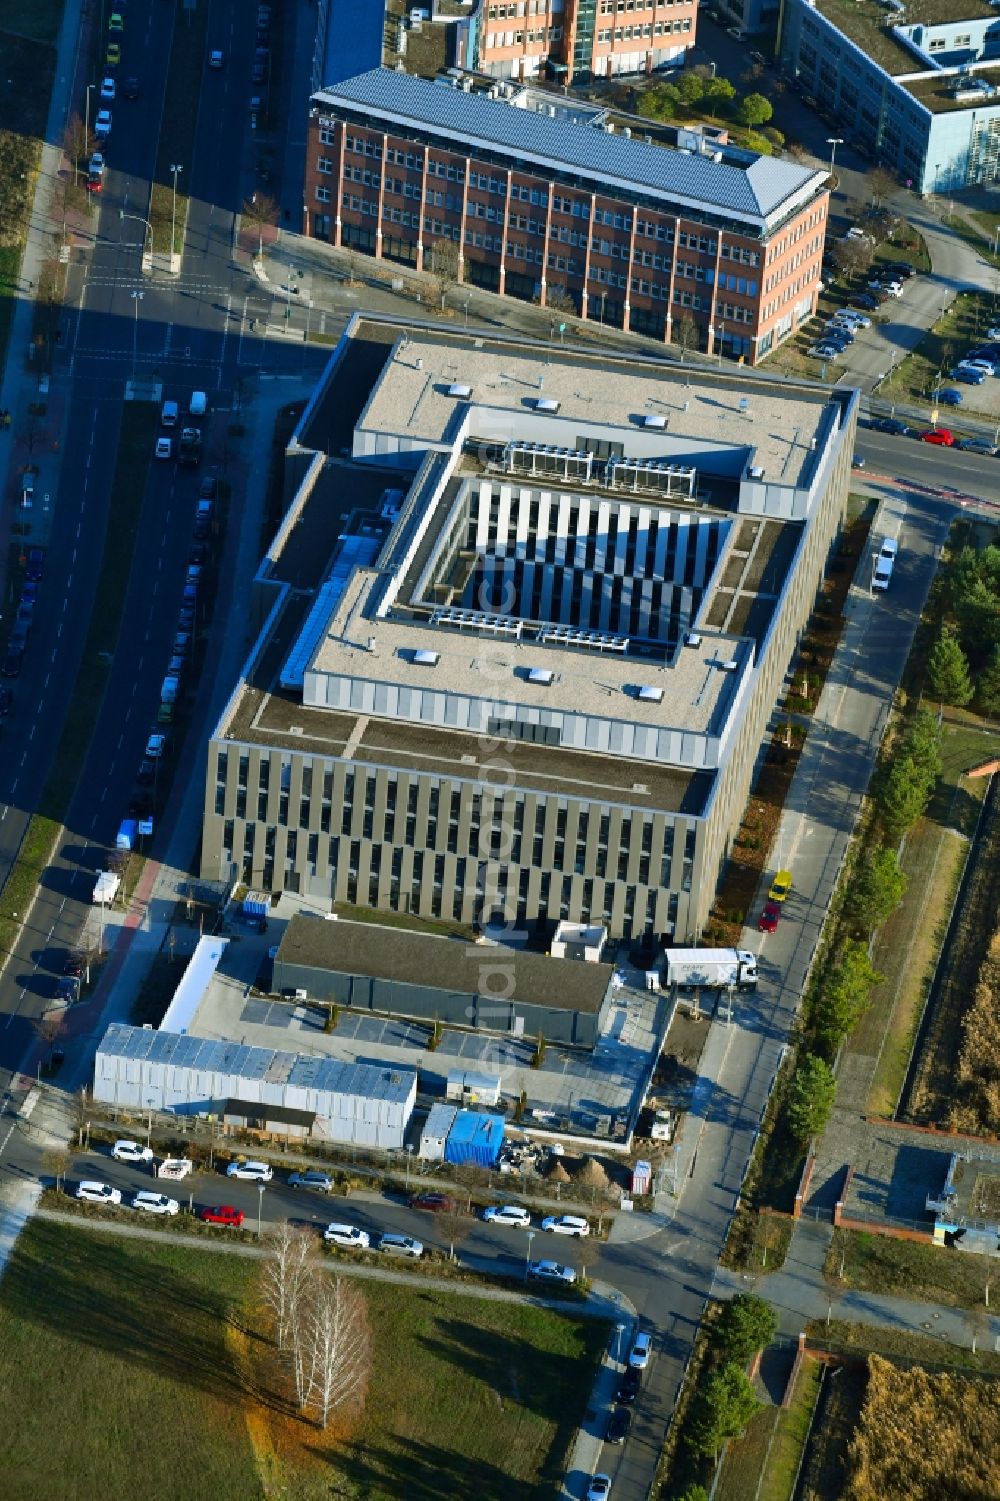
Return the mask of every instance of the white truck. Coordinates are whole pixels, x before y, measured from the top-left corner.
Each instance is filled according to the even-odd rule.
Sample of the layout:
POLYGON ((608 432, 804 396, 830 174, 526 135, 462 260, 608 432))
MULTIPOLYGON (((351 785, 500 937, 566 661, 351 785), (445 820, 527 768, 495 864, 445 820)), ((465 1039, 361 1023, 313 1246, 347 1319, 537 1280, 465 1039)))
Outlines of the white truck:
POLYGON ((120 877, 112 871, 97 871, 92 899, 93 904, 109 905, 113 902, 120 885, 120 877))
POLYGON ((716 949, 706 948, 686 949, 676 948, 665 951, 666 983, 683 988, 699 987, 753 989, 757 983, 757 958, 752 952, 733 949, 716 949))
POLYGON ((159 1163, 156 1169, 156 1178, 163 1179, 180 1180, 187 1177, 193 1170, 193 1162, 189 1159, 165 1159, 159 1163))

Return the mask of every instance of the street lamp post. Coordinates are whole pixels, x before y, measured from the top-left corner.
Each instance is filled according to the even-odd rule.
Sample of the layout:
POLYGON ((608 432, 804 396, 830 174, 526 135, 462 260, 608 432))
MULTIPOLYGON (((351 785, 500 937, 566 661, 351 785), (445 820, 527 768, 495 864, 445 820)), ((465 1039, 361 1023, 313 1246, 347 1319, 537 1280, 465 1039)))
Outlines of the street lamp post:
MULTIPOLYGON (((90 96, 96 85, 92 83, 86 86, 85 99, 85 126, 84 149, 89 156, 90 144, 90 131, 89 127, 90 107, 90 96)), ((75 160, 74 165, 74 178, 76 184, 78 181, 78 164, 75 160)))
POLYGON ((258 1220, 257 1233, 259 1239, 262 1233, 262 1206, 264 1191, 264 1183, 258 1183, 258 1220))
POLYGON ((536 1233, 534 1230, 527 1230, 527 1245, 525 1271, 525 1281, 527 1281, 530 1266, 531 1250, 531 1245, 536 1233))
POLYGON ((996 225, 995 229, 993 247, 993 254, 995 258, 998 253, 998 243, 1000 243, 1000 225, 996 225))
POLYGON ((119 210, 119 215, 120 221, 131 219, 144 224, 143 254, 145 254, 145 231, 148 230, 149 234, 149 253, 151 258, 154 253, 153 231, 150 221, 143 216, 128 213, 123 210, 119 210))
POLYGON ((139 304, 144 297, 144 291, 135 289, 130 293, 134 304, 133 360, 132 374, 135 381, 137 370, 137 337, 139 308, 139 304))
POLYGON ((843 144, 843 138, 830 137, 826 139, 826 143, 831 146, 830 170, 829 174, 832 179, 834 173, 836 147, 843 144))
POLYGON ((171 237, 170 250, 171 266, 174 253, 175 239, 176 206, 177 188, 177 179, 183 168, 181 164, 171 164, 170 168, 173 178, 172 201, 171 237))
POLYGON ((409 1190, 410 1178, 410 1166, 412 1154, 414 1149, 412 1143, 407 1143, 405 1148, 406 1152, 406 1186, 409 1190))

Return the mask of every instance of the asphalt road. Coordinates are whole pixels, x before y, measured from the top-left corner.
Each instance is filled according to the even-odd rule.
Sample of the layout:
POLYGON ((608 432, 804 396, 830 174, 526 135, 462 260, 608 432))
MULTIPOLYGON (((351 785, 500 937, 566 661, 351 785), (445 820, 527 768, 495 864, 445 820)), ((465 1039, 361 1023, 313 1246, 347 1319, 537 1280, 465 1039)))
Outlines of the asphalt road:
MULTIPOLYGON (((142 249, 149 233, 143 221, 156 154, 174 9, 157 6, 130 18, 119 77, 138 76, 140 99, 114 101, 104 190, 95 203, 95 247, 67 268, 67 296, 51 381, 51 402, 64 412, 58 480, 45 500, 52 508, 51 535, 32 633, 0 745, 0 882, 7 876, 31 813, 37 809, 76 682, 100 573, 124 400, 129 381, 155 382, 185 410, 192 388, 210 393, 201 471, 151 460, 119 638, 103 698, 98 729, 82 762, 60 849, 43 874, 38 898, 0 983, 0 1066, 19 1067, 38 1047, 33 1025, 51 1003, 66 951, 77 942, 89 916, 93 877, 127 810, 146 737, 153 726, 180 605, 200 474, 226 476, 231 448, 227 430, 234 399, 259 370, 300 369, 306 356, 301 345, 256 338, 248 332, 251 318, 280 322, 275 293, 232 261, 234 219, 248 188, 250 65, 254 42, 237 0, 213 0, 211 34, 227 50, 227 67, 220 73, 205 71, 194 156, 178 184, 192 197, 180 276, 142 272, 142 249)), ((307 353, 319 370, 328 354, 319 349, 307 353)), ((200 733, 195 704, 189 733, 200 733)))

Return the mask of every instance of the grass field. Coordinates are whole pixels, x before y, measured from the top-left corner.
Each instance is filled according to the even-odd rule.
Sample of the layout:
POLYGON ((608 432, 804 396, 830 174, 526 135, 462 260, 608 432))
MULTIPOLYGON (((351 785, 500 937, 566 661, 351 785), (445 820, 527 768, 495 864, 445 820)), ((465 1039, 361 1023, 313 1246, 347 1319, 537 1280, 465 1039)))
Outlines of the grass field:
POLYGON ((1000 1297, 998 1268, 988 1258, 940 1247, 900 1240, 886 1236, 836 1229, 824 1268, 826 1275, 836 1282, 840 1282, 840 1265, 843 1257, 843 1284, 859 1290, 912 1297, 951 1306, 983 1307, 987 1286, 992 1282, 994 1303, 1000 1297))
POLYGON ((464 1496, 481 1501, 528 1501, 549 1496, 585 1404, 606 1329, 594 1321, 565 1318, 552 1311, 366 1283, 375 1360, 365 1413, 353 1435, 339 1438, 291 1415, 270 1369, 270 1346, 260 1339, 252 1286, 258 1264, 227 1255, 106 1237, 35 1219, 23 1233, 0 1288, 0 1386, 6 1398, 0 1445, 3 1492, 19 1501, 118 1500, 248 1501, 279 1496, 311 1501, 337 1496, 342 1501, 435 1501, 464 1496))
POLYGON ((962 1374, 979 1373, 993 1376, 1000 1375, 1000 1355, 984 1348, 989 1342, 985 1332, 976 1355, 967 1347, 959 1347, 930 1336, 917 1335, 862 1323, 833 1320, 828 1325, 825 1319, 807 1322, 805 1331, 812 1346, 845 1356, 858 1357, 871 1353, 881 1354, 887 1358, 921 1364, 925 1369, 952 1368, 962 1374))
POLYGON ((54 45, 56 41, 64 10, 64 0, 0 0, 0 31, 54 45))

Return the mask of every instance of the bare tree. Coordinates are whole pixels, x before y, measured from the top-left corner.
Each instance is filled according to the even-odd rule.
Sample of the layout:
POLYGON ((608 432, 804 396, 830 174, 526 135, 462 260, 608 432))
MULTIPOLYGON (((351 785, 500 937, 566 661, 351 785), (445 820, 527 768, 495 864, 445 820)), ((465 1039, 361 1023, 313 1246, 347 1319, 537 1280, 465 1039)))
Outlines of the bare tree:
POLYGON ((80 162, 91 154, 91 137, 84 122, 78 114, 73 114, 67 122, 63 135, 62 146, 66 157, 73 164, 75 180, 80 162))
POLYGON ((874 165, 867 174, 867 181, 872 204, 878 206, 895 191, 898 186, 897 180, 888 169, 880 165, 874 165))
POLYGON ((574 315, 578 314, 577 306, 568 288, 564 285, 557 284, 548 287, 546 294, 546 308, 553 312, 559 312, 574 315))
POLYGON ((258 260, 263 255, 263 227, 277 225, 279 216, 279 206, 272 196, 261 193, 256 193, 245 199, 242 206, 242 215, 252 228, 256 228, 258 235, 258 260))
POLYGON ((832 255, 836 269, 840 272, 849 275, 867 271, 871 265, 874 254, 872 245, 868 239, 855 238, 837 240, 833 246, 832 255))
POLYGON ((690 349, 696 349, 700 341, 698 326, 693 314, 685 310, 674 320, 673 329, 673 342, 681 348, 683 361, 684 352, 690 349))
POLYGON ((465 1206, 455 1201, 451 1207, 443 1209, 438 1216, 438 1222, 444 1238, 449 1244, 449 1260, 455 1261, 455 1247, 466 1239, 471 1231, 473 1222, 465 1206))
POLYGON ((440 300, 440 308, 444 310, 448 290, 460 280, 460 260, 458 243, 450 239, 440 239, 432 245, 429 258, 429 270, 437 283, 440 300))
POLYGON ((316 1246, 311 1234, 283 1222, 266 1236, 268 1255, 261 1274, 260 1285, 261 1297, 271 1316, 275 1341, 281 1351, 286 1349, 303 1299, 305 1288, 316 1261, 316 1246))
POLYGON ((347 1279, 317 1273, 310 1279, 306 1335, 309 1346, 309 1397, 316 1407, 321 1428, 326 1428, 333 1412, 349 1407, 358 1408, 362 1405, 371 1367, 371 1340, 366 1301, 360 1288, 347 1279))

